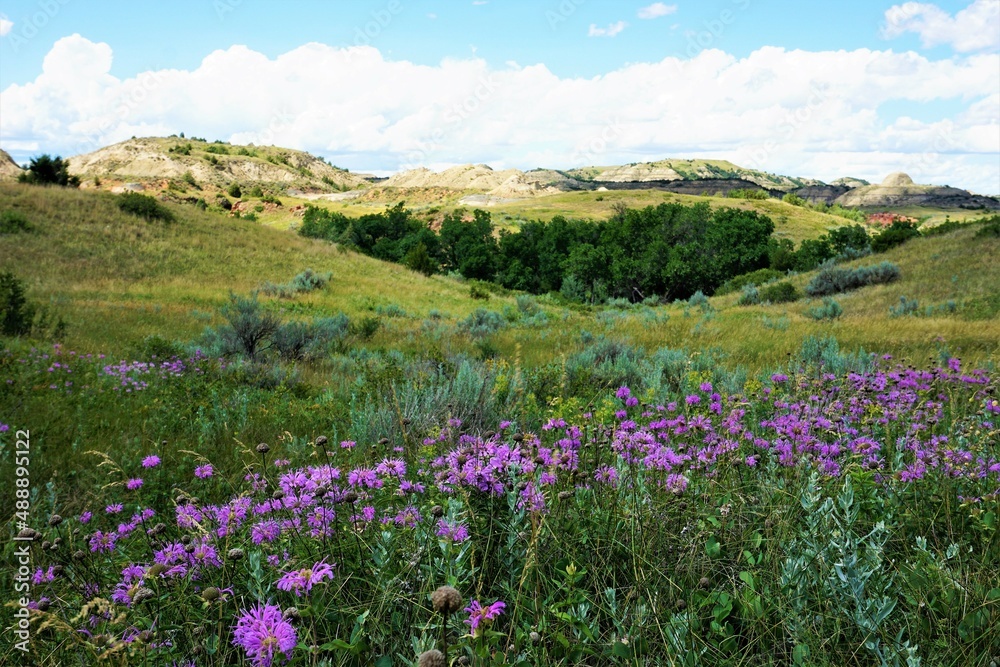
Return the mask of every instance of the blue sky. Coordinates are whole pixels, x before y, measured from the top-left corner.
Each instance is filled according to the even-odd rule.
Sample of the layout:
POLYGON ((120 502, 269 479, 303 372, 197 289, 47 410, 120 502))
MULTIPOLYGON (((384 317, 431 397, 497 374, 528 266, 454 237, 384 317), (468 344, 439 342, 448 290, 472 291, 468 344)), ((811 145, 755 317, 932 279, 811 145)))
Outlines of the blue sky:
MULTIPOLYGON (((0 145, 22 160, 36 149, 70 152, 82 142, 63 139, 77 133, 91 143, 121 138, 124 131, 185 128, 189 133, 229 139, 262 133, 261 123, 279 112, 265 85, 257 94, 268 115, 231 121, 210 115, 226 111, 210 105, 194 116, 162 99, 132 109, 119 125, 79 130, 101 115, 101 99, 111 109, 129 86, 150 72, 190 73, 170 83, 176 99, 214 76, 217 89, 225 90, 240 62, 262 62, 232 48, 238 46, 273 63, 313 42, 329 48, 323 71, 311 70, 308 59, 288 58, 294 71, 265 67, 275 76, 306 79, 298 85, 342 87, 348 76, 329 68, 363 67, 367 83, 351 82, 366 102, 358 105, 351 126, 371 138, 369 151, 352 137, 318 136, 323 109, 338 104, 340 118, 352 115, 346 99, 309 94, 313 107, 293 105, 276 138, 336 159, 353 168, 387 172, 419 162, 438 167, 461 161, 488 161, 496 166, 539 167, 531 160, 552 159, 559 168, 582 156, 605 162, 673 156, 742 157, 755 152, 762 169, 833 179, 845 168, 874 179, 902 154, 932 178, 1000 193, 1000 168, 983 172, 1000 160, 1000 118, 991 123, 1000 81, 1000 24, 995 19, 1000 0, 945 0, 917 5, 867 0, 784 2, 761 0, 679 0, 659 3, 600 0, 496 0, 337 2, 250 0, 148 1, 4 0, 0 7, 0 145), (583 105, 602 120, 590 123, 574 114, 581 102, 548 100, 531 121, 532 98, 511 92, 486 100, 460 125, 448 126, 449 76, 465 87, 459 103, 494 75, 521 89, 537 86, 536 99, 549 90, 603 97, 603 106, 583 105), (412 104, 372 101, 389 76, 406 76, 396 63, 408 63, 411 76, 428 78, 412 104), (69 81, 93 78, 88 87, 44 95, 43 63, 50 53, 69 81), (863 137, 825 137, 822 115, 835 109, 863 137), (745 138, 695 127, 707 113, 717 121, 754 123, 745 138), (805 91, 801 96, 778 93, 772 106, 762 99, 746 102, 769 76, 773 85, 805 91), (619 78, 663 90, 657 95, 630 95, 612 83, 619 78), (914 95, 915 77, 941 76, 941 86, 914 95), (598 146, 607 126, 617 123, 624 127, 598 151, 580 151, 583 145, 598 146), (857 68, 851 83, 823 76, 823 69, 857 68), (776 127, 805 108, 811 117, 784 134, 776 127), (808 102, 809 81, 825 91, 822 111, 808 102), (207 56, 219 50, 231 55, 217 70, 205 66, 207 56), (343 63, 331 54, 369 46, 358 58, 343 63), (572 117, 579 133, 547 131, 572 117), (685 104, 685 94, 712 97, 711 102, 685 104), (52 101, 54 96, 77 111, 72 117, 52 101), (668 62, 674 70, 642 72, 668 62), (84 61, 106 61, 110 66, 84 67, 84 61), (934 150, 932 135, 949 137, 934 150), (928 151, 948 155, 943 161, 930 159, 928 151), (371 128, 361 114, 380 120, 371 128), (803 79, 796 62, 811 70, 803 79), (726 91, 714 89, 729 78, 726 91), (740 68, 761 74, 745 77, 740 68)), ((213 88, 197 88, 196 104, 213 88)), ((281 89, 294 97, 295 86, 281 89)))

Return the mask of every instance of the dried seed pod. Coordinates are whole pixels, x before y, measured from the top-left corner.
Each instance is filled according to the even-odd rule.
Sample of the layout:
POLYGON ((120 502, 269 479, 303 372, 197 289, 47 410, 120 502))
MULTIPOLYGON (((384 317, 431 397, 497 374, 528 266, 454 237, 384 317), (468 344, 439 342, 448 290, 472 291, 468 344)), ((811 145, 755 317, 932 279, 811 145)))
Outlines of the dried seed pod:
POLYGON ((460 609, 462 604, 462 597, 458 590, 453 587, 445 585, 438 588, 430 595, 434 610, 446 616, 460 609))

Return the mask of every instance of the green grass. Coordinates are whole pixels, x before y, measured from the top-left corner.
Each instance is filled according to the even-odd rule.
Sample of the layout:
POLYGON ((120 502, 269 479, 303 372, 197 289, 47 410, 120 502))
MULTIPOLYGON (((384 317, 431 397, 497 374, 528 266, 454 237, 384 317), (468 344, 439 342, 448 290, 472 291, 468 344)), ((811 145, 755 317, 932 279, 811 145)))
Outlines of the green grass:
MULTIPOLYGON (((987 479, 939 473, 912 487, 895 474, 880 480, 856 458, 845 458, 843 479, 821 477, 806 464, 784 467, 721 424, 733 410, 752 435, 775 437, 763 421, 793 400, 797 417, 816 405, 813 395, 842 397, 811 416, 807 432, 848 438, 837 412, 878 399, 849 419, 882 445, 890 471, 913 454, 893 449, 901 438, 947 434, 949 446, 996 458, 996 426, 985 424, 983 388, 951 377, 928 390, 947 393, 940 419, 924 406, 925 394, 903 391, 913 408, 898 419, 881 419, 894 392, 859 392, 845 372, 867 364, 859 347, 923 368, 959 355, 964 370, 1000 361, 999 238, 977 238, 975 227, 914 241, 847 266, 893 261, 903 272, 898 282, 837 295, 845 314, 835 322, 816 322, 805 314, 818 300, 741 308, 737 292, 697 305, 589 307, 564 305, 556 297, 472 299, 469 284, 442 276, 428 277, 271 226, 168 203, 175 222, 150 222, 122 213, 111 194, 0 184, 0 212, 14 211, 32 222, 32 233, 0 236, 2 266, 28 282, 30 298, 65 316, 71 329, 61 349, 46 341, 3 341, 0 361, 0 416, 4 424, 0 469, 5 480, 16 476, 11 435, 31 428, 31 526, 63 541, 56 550, 34 549, 32 568, 59 564, 65 576, 32 589, 51 598, 36 644, 38 664, 150 664, 210 651, 209 665, 242 661, 230 631, 238 610, 265 599, 300 608, 299 639, 322 638, 327 663, 299 648, 292 664, 407 664, 442 637, 428 595, 442 582, 457 586, 466 600, 507 601, 498 634, 471 639, 461 613, 452 618, 451 654, 499 665, 518 652, 532 665, 858 665, 878 664, 864 640, 919 642, 925 665, 988 665, 998 635, 996 502, 987 479), (398 455, 427 494, 399 494, 393 480, 358 502, 389 518, 411 501, 424 518, 411 529, 347 518, 355 510, 338 502, 335 531, 320 541, 289 532, 272 545, 253 544, 250 519, 216 543, 226 564, 196 581, 145 579, 154 599, 96 623, 92 638, 75 630, 90 600, 78 582, 99 580, 107 596, 129 562, 150 563, 161 541, 202 541, 213 526, 179 527, 173 517, 181 496, 200 506, 271 498, 277 458, 296 468, 332 461, 344 474, 398 455), (102 367, 113 360, 150 360, 150 349, 196 338, 233 291, 244 294, 266 282, 284 284, 306 269, 333 275, 327 286, 289 299, 261 299, 285 320, 346 312, 353 321, 380 316, 381 328, 369 340, 353 332, 341 348, 315 363, 289 364, 192 359, 181 376, 135 375, 150 380, 148 389, 126 394, 102 367), (686 492, 669 489, 665 470, 647 470, 615 455, 607 434, 621 426, 615 390, 629 384, 637 400, 626 415, 644 427, 661 416, 637 403, 675 402, 686 417, 705 417, 700 426, 671 431, 669 445, 689 454, 706 444, 705 425, 740 448, 714 469, 691 467, 686 492), (561 431, 540 428, 556 417, 581 426, 580 473, 548 463, 526 477, 512 469, 501 497, 464 487, 445 495, 433 477, 435 456, 480 456, 455 430, 453 417, 473 439, 513 418, 502 438, 521 443, 528 462, 571 450, 561 431), (140 507, 154 507, 163 527, 122 536, 113 554, 90 554, 90 531, 114 529, 120 520, 101 509, 125 501, 125 518, 140 507), (284 571, 309 567, 323 556, 337 562, 334 579, 303 599, 274 587, 284 571), (862 632, 858 599, 881 603, 885 590, 896 608, 876 633, 862 632), (930 306, 955 301, 957 310, 928 317, 889 317, 903 295, 930 306), (540 485, 548 511, 519 508, 521 485, 546 471, 555 483, 540 485), (480 307, 505 315, 478 318, 502 328, 475 340, 458 324, 480 307), (470 528, 466 547, 439 540, 438 513, 470 528), (838 379, 819 379, 803 348, 827 351, 838 379), (113 642, 131 627, 152 629, 154 644, 113 642), (709 399, 685 406, 685 395, 720 392, 725 412, 710 412, 709 399), (598 465, 615 465, 621 484, 593 484, 598 465), (249 488, 247 471, 268 476, 268 488, 249 488), (216 471, 211 479, 194 478, 193 469, 211 461, 216 471), (862 561, 842 576, 834 567, 856 556, 862 561), (204 595, 209 584, 229 592, 219 601, 204 595), (777 369, 797 376, 785 384, 769 375, 777 369), (143 457, 155 453, 163 463, 143 469, 143 457), (782 581, 793 561, 803 566, 798 576, 782 581), (140 476, 145 484, 127 492, 124 480, 140 476), (75 518, 86 509, 96 514, 88 526, 75 518), (76 352, 105 353, 108 360, 88 359, 76 352), (241 559, 226 554, 233 545, 246 549, 241 559), (315 444, 327 435, 329 452, 315 444)), ((9 643, 0 650, 0 664, 21 659, 9 643)), ((801 291, 813 273, 787 278, 801 291)), ((7 539, 3 556, 13 563, 15 542, 7 539)), ((15 497, 7 493, 0 502, 8 517, 15 497)))
MULTIPOLYGON (((0 187, 0 208, 20 211, 37 226, 36 234, 0 237, 0 249, 10 270, 28 282, 30 298, 49 304, 69 322, 68 344, 87 351, 123 353, 151 334, 189 341, 205 328, 205 317, 225 302, 230 291, 246 293, 265 282, 284 283, 306 268, 334 274, 328 287, 286 303, 275 299, 268 303, 293 317, 344 312, 353 318, 372 316, 379 305, 398 304, 409 314, 377 333, 371 346, 398 346, 407 350, 472 349, 467 337, 452 335, 431 343, 421 332, 422 322, 433 309, 445 314, 444 325, 453 326, 479 306, 498 311, 515 306, 513 296, 494 296, 487 302, 472 300, 468 284, 442 276, 429 277, 263 224, 237 220, 185 206, 170 206, 179 221, 169 225, 148 222, 120 213, 110 196, 81 191, 41 189, 11 184, 0 187)), ((507 328, 490 338, 503 356, 534 366, 560 359, 578 348, 581 331, 618 338, 651 350, 666 346, 694 350, 717 348, 727 355, 727 364, 761 368, 781 362, 809 335, 834 334, 847 349, 860 347, 919 360, 936 353, 942 341, 977 362, 999 359, 1000 323, 995 295, 1000 292, 1000 267, 991 259, 1000 253, 1000 240, 976 238, 972 227, 939 237, 916 239, 881 256, 855 261, 854 266, 886 259, 901 265, 901 281, 838 296, 845 313, 836 323, 818 323, 806 316, 810 300, 774 306, 737 307, 738 293, 712 299, 712 315, 675 305, 628 311, 620 318, 603 322, 595 319, 596 309, 564 306, 546 297, 539 303, 549 315, 549 325, 507 328), (903 295, 920 300, 921 307, 957 302, 957 313, 931 317, 891 318, 888 311, 903 295), (787 318, 788 327, 779 332, 764 325, 764 318, 787 318)), ((593 202, 594 193, 554 196, 580 214, 610 202, 593 202)), ((810 219, 817 234, 833 218, 813 213, 815 218, 802 218, 796 232, 806 236, 810 219)), ((640 205, 663 193, 613 193, 631 205, 640 205)), ((789 279, 801 291, 812 275, 806 274, 789 279)), ((762 203, 718 200, 730 205, 754 206, 762 203)), ((762 202, 768 207, 796 209, 780 202, 762 202)))

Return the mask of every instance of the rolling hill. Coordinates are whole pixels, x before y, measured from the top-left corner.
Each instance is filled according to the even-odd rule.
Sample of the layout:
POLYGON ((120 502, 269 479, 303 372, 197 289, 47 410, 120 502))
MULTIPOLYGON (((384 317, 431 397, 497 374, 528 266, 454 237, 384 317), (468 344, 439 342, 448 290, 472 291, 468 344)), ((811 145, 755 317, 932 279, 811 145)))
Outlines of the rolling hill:
MULTIPOLYGON (((354 320, 377 317, 383 325, 368 345, 416 350, 473 350, 475 343, 457 331, 456 324, 477 309, 517 311, 513 294, 473 300, 467 282, 441 275, 430 277, 283 230, 182 205, 166 204, 178 218, 174 224, 150 223, 119 211, 114 196, 100 192, 0 183, 0 210, 16 210, 30 221, 34 231, 0 236, 4 268, 25 280, 32 300, 46 304, 70 323, 66 343, 79 350, 125 355, 149 335, 184 341, 194 340, 208 323, 219 322, 216 312, 232 292, 244 294, 267 282, 284 283, 306 268, 334 274, 327 288, 289 300, 268 298, 269 307, 293 317, 345 313, 354 320)), ((1000 253, 1000 240, 976 238, 974 228, 965 228, 944 236, 916 239, 879 257, 856 260, 859 265, 887 259, 901 265, 902 280, 837 297, 846 312, 834 323, 815 322, 805 314, 813 304, 803 298, 792 304, 739 307, 736 295, 713 297, 707 315, 682 304, 626 309, 572 306, 544 296, 537 301, 548 316, 548 324, 505 328, 493 337, 498 350, 529 365, 547 363, 577 349, 584 331, 624 340, 649 348, 718 349, 733 363, 758 368, 779 363, 809 335, 835 335, 842 345, 916 358, 936 353, 943 341, 970 360, 997 360, 1000 337, 1000 266, 992 259, 1000 253), (892 317, 888 309, 903 297, 919 299, 921 311, 912 317, 892 317)), ((801 288, 812 276, 804 274, 790 279, 801 288)))
POLYGON ((306 191, 331 192, 367 187, 368 183, 365 179, 333 166, 305 152, 281 148, 257 146, 236 146, 220 142, 211 143, 193 138, 170 137, 130 139, 87 154, 69 158, 69 171, 83 181, 122 182, 137 182, 165 188, 172 181, 196 182, 201 187, 224 188, 234 181, 246 187, 254 185, 291 187, 306 191))

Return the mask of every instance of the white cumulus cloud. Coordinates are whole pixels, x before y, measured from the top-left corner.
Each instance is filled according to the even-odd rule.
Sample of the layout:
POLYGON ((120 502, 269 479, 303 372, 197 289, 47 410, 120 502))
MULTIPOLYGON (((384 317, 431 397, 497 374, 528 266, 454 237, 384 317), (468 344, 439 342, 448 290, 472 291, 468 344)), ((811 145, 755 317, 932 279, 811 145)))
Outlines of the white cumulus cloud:
POLYGON ((646 20, 654 19, 675 13, 678 9, 678 5, 668 5, 662 2, 655 2, 653 4, 640 8, 638 12, 638 18, 646 20))
POLYGON ((601 28, 594 24, 589 25, 588 37, 615 37, 623 31, 628 25, 625 21, 619 21, 609 25, 605 28, 601 28))
POLYGON ((884 38, 892 39, 907 33, 914 33, 920 36, 923 46, 930 47, 947 44, 959 52, 981 51, 1000 48, 1000 0, 976 0, 953 16, 933 3, 909 2, 894 6, 885 12, 885 23, 881 31, 884 38))
POLYGON ((431 66, 390 59, 373 46, 342 48, 311 42, 272 58, 242 45, 209 53, 196 68, 153 70, 126 79, 111 75, 112 48, 75 35, 57 41, 36 79, 0 90, 0 137, 19 162, 40 151, 72 156, 132 137, 178 133, 231 141, 303 149, 355 170, 388 172, 418 165, 437 167, 472 162, 500 168, 569 167, 616 164, 675 157, 717 158, 768 171, 828 180, 847 175, 880 181, 891 171, 905 170, 919 182, 946 183, 996 195, 1000 187, 1000 55, 982 54, 934 60, 916 53, 868 50, 812 52, 765 46, 740 59, 715 48, 693 57, 627 64, 593 79, 558 76, 542 64, 491 66, 480 57, 449 58, 431 66), (958 102, 964 110, 945 119, 920 121, 918 112, 884 118, 880 107, 941 101, 958 102))
POLYGON ((14 23, 5 16, 0 15, 0 37, 6 36, 12 30, 14 23))

